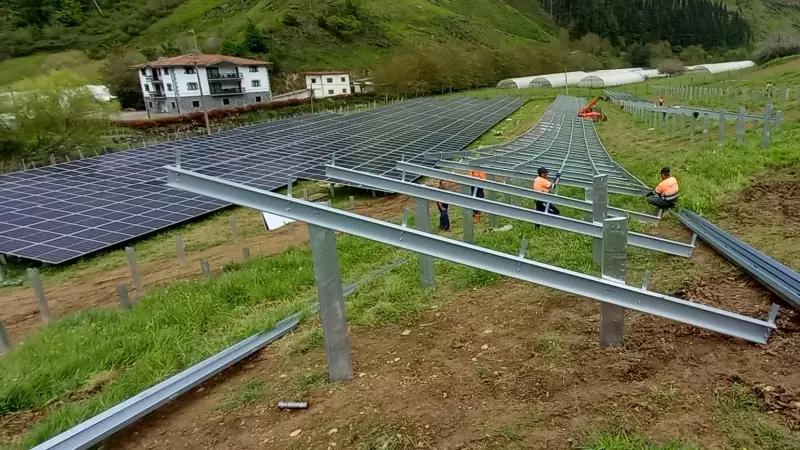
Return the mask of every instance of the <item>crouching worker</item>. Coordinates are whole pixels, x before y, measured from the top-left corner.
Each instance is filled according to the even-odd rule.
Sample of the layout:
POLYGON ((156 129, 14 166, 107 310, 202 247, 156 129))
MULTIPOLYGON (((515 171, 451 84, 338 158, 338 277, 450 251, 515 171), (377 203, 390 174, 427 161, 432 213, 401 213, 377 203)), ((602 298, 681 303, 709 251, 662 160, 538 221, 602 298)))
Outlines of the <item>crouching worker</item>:
MULTIPOLYGON (((537 174, 538 175, 534 181, 533 185, 533 189, 538 192, 549 193, 554 186, 553 182, 549 181, 548 176, 548 170, 543 167, 538 169, 537 174)), ((560 215, 559 209, 551 203, 549 205, 545 202, 536 200, 535 203, 535 207, 536 211, 550 213, 548 214, 560 215)), ((538 229, 540 225, 536 224, 535 228, 538 229)))
POLYGON ((674 208, 679 195, 679 186, 675 177, 671 176, 671 172, 669 167, 662 168, 660 173, 661 181, 653 191, 649 192, 646 196, 648 202, 662 210, 674 208))
MULTIPOLYGON (((437 208, 440 214, 439 227, 441 231, 449 232, 450 230, 449 209, 449 205, 445 203, 436 202, 437 208)), ((446 189, 444 182, 440 180, 439 185, 439 189, 446 189)))

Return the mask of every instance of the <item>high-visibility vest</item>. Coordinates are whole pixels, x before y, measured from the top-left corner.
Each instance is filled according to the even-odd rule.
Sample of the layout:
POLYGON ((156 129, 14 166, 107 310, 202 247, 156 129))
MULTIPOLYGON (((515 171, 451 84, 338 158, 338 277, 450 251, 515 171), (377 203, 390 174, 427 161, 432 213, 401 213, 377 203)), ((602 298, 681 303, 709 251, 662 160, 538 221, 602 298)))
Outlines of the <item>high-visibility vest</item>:
POLYGON ((468 171, 468 175, 475 178, 486 179, 487 177, 486 173, 479 171, 468 171))
POLYGON ((533 190, 541 192, 549 193, 552 186, 552 182, 551 182, 545 177, 538 176, 534 181, 533 186, 533 190))
POLYGON ((670 201, 674 200, 678 197, 679 193, 679 186, 677 181, 675 177, 670 176, 659 183, 656 188, 655 191, 659 196, 665 200, 670 201))

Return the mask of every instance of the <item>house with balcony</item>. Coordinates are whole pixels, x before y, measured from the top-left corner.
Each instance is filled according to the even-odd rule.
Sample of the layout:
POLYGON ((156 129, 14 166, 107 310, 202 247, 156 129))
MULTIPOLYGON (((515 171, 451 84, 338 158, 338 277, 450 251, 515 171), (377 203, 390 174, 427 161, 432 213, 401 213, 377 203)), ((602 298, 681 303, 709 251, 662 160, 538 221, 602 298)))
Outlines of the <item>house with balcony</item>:
POLYGON ((189 54, 152 61, 135 67, 139 72, 139 77, 145 103, 149 111, 155 113, 180 114, 198 111, 245 105, 270 101, 271 95, 268 62, 217 54, 189 54))

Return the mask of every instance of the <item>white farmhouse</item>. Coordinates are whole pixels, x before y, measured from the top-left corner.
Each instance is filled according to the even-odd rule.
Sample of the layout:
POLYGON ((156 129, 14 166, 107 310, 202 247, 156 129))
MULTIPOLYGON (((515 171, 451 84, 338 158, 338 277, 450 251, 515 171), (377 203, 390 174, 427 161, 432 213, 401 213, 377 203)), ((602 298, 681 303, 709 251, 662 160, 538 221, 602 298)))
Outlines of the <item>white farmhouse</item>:
POLYGON ((158 113, 169 113, 180 114, 195 111, 245 105, 269 101, 271 97, 269 73, 269 62, 216 54, 190 54, 168 58, 164 58, 137 66, 144 99, 149 110, 158 113))
POLYGON ((312 91, 313 98, 322 98, 352 94, 350 74, 346 72, 336 71, 316 71, 314 72, 305 72, 306 89, 312 91))

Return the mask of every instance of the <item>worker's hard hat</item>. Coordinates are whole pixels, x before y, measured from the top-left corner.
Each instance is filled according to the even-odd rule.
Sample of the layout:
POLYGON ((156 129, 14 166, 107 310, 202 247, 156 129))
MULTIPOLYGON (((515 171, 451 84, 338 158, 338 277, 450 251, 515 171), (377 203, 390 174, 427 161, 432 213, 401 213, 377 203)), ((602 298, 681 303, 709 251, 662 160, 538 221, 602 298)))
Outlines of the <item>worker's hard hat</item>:
POLYGON ((540 176, 548 173, 548 172, 547 168, 543 167, 540 167, 537 171, 538 175, 540 175, 540 176))
POLYGON ((671 171, 670 167, 663 167, 660 172, 662 174, 668 175, 672 172, 671 171))

